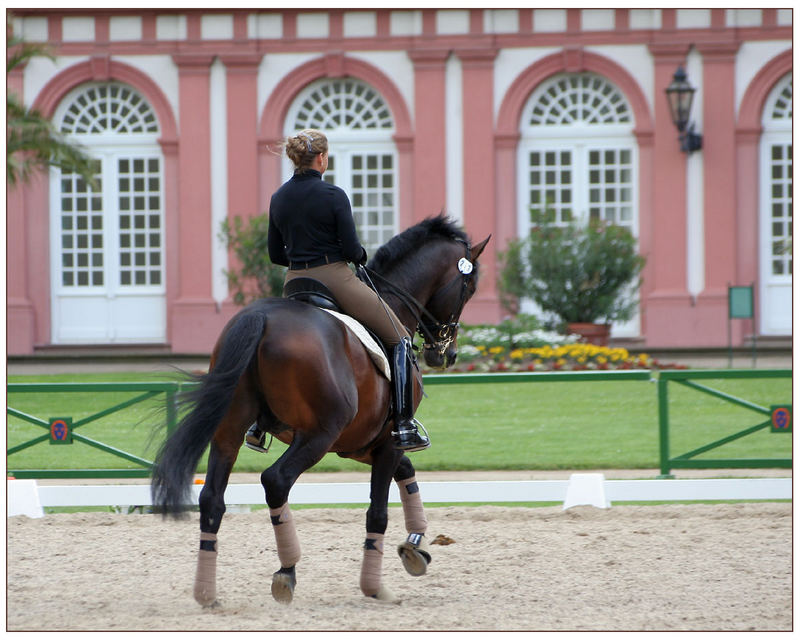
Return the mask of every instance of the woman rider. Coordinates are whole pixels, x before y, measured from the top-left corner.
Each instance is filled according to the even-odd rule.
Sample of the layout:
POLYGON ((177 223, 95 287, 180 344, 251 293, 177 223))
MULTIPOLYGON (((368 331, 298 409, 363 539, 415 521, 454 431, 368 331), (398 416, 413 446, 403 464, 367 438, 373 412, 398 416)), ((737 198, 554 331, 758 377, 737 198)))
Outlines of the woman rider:
MULTIPOLYGON (((328 140, 319 130, 307 129, 285 140, 286 153, 295 166, 293 177, 281 186, 271 197, 269 213, 268 246, 270 261, 288 267, 285 283, 297 277, 308 277, 320 281, 330 289, 343 311, 360 321, 375 333, 392 353, 391 357, 394 401, 394 442, 398 449, 412 452, 430 446, 429 438, 419 433, 413 414, 411 338, 397 317, 372 289, 357 278, 346 262, 363 265, 367 259, 367 252, 359 242, 348 197, 342 189, 321 179, 328 166, 328 140)), ((253 425, 247 435, 247 444, 262 446, 265 434, 253 425)))

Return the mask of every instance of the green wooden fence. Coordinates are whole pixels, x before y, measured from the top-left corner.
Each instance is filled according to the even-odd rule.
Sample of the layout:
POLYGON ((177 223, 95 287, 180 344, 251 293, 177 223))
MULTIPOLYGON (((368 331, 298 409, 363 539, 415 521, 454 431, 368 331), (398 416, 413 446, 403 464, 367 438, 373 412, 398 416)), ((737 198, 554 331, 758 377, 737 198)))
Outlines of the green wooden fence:
POLYGON ((137 468, 109 469, 14 469, 9 461, 7 472, 17 478, 119 478, 149 477, 153 462, 78 433, 78 429, 107 416, 117 413, 155 397, 163 395, 168 434, 175 428, 177 421, 177 396, 185 385, 177 382, 131 382, 127 383, 8 383, 7 393, 97 393, 101 394, 133 392, 137 395, 76 421, 69 416, 50 417, 46 418, 30 415, 7 405, 7 414, 43 429, 44 434, 7 449, 7 457, 40 443, 57 444, 70 444, 75 440, 135 464, 137 468))
MULTIPOLYGON (((450 384, 495 384, 581 381, 658 381, 659 437, 660 465, 662 477, 669 477, 671 469, 704 468, 791 468, 791 459, 697 459, 699 455, 757 431, 770 428, 774 431, 791 431, 791 405, 763 407, 701 384, 696 380, 758 378, 791 378, 792 370, 775 370, 673 370, 654 372, 643 370, 469 374, 438 374, 424 376, 425 385, 450 384), (751 410, 768 418, 755 425, 680 455, 671 457, 668 383, 676 383, 751 410)), ((177 396, 196 383, 164 382, 139 382, 134 383, 8 383, 7 393, 53 393, 76 392, 88 393, 133 392, 139 394, 74 422, 71 417, 45 418, 29 415, 8 405, 7 414, 46 430, 44 434, 7 449, 7 456, 41 443, 62 444, 78 441, 134 463, 137 469, 15 469, 9 464, 9 473, 18 478, 101 478, 149 477, 153 462, 77 433, 82 426, 163 394, 168 434, 175 428, 177 421, 177 396)))
POLYGON ((753 379, 765 379, 792 378, 792 369, 714 370, 687 370, 661 371, 658 380, 659 440, 661 477, 670 477, 671 469, 748 468, 792 468, 792 458, 701 459, 697 456, 751 434, 767 429, 777 432, 791 432, 791 405, 776 405, 764 407, 697 382, 698 380, 753 379), (668 391, 671 382, 720 399, 731 404, 748 409, 762 416, 762 420, 758 423, 679 455, 670 456, 670 434, 671 428, 669 414, 670 405, 668 391))

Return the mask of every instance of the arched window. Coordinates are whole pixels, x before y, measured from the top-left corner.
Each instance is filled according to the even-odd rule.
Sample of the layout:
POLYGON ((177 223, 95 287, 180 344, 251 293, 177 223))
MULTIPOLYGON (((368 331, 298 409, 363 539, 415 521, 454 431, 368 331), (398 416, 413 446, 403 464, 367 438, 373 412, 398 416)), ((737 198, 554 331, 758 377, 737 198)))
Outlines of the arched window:
MULTIPOLYGON (((548 212, 558 224, 567 224, 571 219, 584 224, 593 218, 629 228, 634 235, 638 233, 637 197, 637 145, 633 134, 634 122, 633 112, 623 93, 606 78, 591 72, 558 74, 541 83, 531 94, 523 108, 519 126, 521 135, 517 158, 518 176, 518 230, 521 237, 529 235, 536 214, 548 212)), ((639 334, 639 316, 628 322, 614 324, 612 331, 615 336, 634 336, 639 334)), ((532 302, 525 302, 530 312, 539 313, 532 302)))
POLYGON ((774 87, 766 100, 762 117, 763 132, 760 144, 760 230, 761 332, 768 335, 791 335, 792 239, 792 187, 793 183, 792 136, 792 74, 787 74, 774 87))
MULTIPOLYGON (((320 129, 329 139, 329 167, 324 176, 325 180, 342 187, 349 196, 359 237, 370 253, 387 241, 396 233, 398 205, 397 156, 392 136, 395 130, 394 120, 386 102, 379 92, 366 83, 354 78, 320 80, 311 84, 298 95, 288 112, 285 133, 289 135, 306 128, 320 129)), ((290 163, 284 165, 287 174, 291 171, 290 163)))
POLYGON ((556 213, 556 221, 565 222, 571 217, 580 220, 601 219, 636 230, 636 145, 632 131, 634 125, 632 111, 623 94, 606 79, 593 73, 559 74, 540 85, 531 95, 524 109, 520 126, 522 135, 518 157, 520 194, 519 230, 521 235, 527 235, 531 224, 531 210, 552 208, 556 213))
POLYGON ((120 84, 106 84, 86 87, 80 91, 68 105, 61 119, 61 133, 77 135, 86 134, 159 134, 159 129, 157 119, 151 107, 138 93, 128 86, 120 84))
POLYGON ((74 90, 61 102, 54 116, 54 123, 70 140, 83 146, 96 162, 96 184, 94 188, 76 174, 54 170, 51 175, 51 222, 53 302, 53 342, 160 342, 165 340, 165 295, 162 155, 157 141, 160 130, 156 115, 150 104, 133 88, 120 82, 86 84, 74 90))

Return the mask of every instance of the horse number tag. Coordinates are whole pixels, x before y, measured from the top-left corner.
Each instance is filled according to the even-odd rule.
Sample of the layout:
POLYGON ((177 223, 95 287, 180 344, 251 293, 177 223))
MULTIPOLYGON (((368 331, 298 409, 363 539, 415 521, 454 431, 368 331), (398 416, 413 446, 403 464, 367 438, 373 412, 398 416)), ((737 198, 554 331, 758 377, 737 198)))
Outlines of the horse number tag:
POLYGON ((473 264, 466 258, 461 258, 458 262, 457 266, 459 271, 463 274, 466 275, 470 274, 473 270, 473 264))

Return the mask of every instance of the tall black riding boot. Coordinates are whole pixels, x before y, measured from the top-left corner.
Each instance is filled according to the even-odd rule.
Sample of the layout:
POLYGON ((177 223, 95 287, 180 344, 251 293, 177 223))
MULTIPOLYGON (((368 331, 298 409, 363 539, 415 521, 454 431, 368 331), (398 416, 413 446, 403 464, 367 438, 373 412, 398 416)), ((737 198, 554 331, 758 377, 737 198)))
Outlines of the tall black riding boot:
POLYGON ((409 452, 425 449, 431 445, 428 436, 419 433, 419 429, 422 425, 414 419, 413 392, 414 377, 411 370, 414 365, 410 338, 405 337, 394 348, 392 362, 392 380, 394 396, 394 421, 395 427, 392 433, 395 441, 395 448, 409 452))

